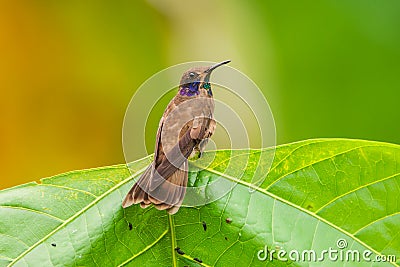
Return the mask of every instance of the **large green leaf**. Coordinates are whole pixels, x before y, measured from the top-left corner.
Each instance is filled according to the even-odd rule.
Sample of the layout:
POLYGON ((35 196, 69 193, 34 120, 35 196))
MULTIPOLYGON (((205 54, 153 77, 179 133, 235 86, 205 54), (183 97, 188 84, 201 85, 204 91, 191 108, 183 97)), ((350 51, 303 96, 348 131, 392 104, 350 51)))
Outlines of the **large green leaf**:
MULTIPOLYGON (((205 154, 204 158, 193 163, 190 169, 189 185, 209 184, 218 179, 225 179, 238 184, 228 194, 216 201, 201 207, 182 207, 178 213, 172 216, 151 207, 144 210, 136 205, 127 209, 121 209, 121 201, 133 182, 132 176, 126 166, 122 165, 72 172, 44 179, 39 183, 30 183, 0 191, 0 266, 200 266, 242 266, 319 265, 323 263, 280 261, 274 253, 274 259, 262 261, 256 256, 263 248, 305 251, 312 249, 319 253, 323 250, 331 248, 344 252, 348 250, 372 250, 371 260, 378 255, 395 255, 400 260, 400 146, 369 141, 321 139, 305 141, 277 147, 274 161, 270 171, 259 186, 250 183, 261 152, 272 155, 275 149, 218 151, 214 160, 204 171, 198 168, 207 162, 213 153, 205 154), (339 239, 347 240, 347 247, 342 250, 336 244, 339 239), (243 162, 249 160, 247 167, 243 169, 243 162), (238 180, 237 173, 245 172, 238 180), (193 258, 201 259, 201 264, 193 258)), ((148 157, 130 164, 136 178, 152 160, 148 157)), ((344 266, 356 264, 326 259, 322 265, 344 266)), ((361 261, 358 265, 375 266, 377 262, 361 261)), ((267 162, 261 161, 261 171, 267 162)), ((214 194, 212 189, 205 194, 214 194)))

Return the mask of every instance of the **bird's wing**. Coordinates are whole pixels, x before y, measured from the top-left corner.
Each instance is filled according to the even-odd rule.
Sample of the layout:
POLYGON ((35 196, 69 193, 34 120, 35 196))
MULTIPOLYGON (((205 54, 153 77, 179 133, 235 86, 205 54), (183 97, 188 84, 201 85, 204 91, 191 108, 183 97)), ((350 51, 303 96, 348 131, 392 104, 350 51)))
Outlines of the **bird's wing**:
POLYGON ((190 135, 192 139, 201 140, 203 140, 209 138, 214 132, 216 127, 216 123, 214 119, 210 116, 211 117, 196 117, 193 122, 193 125, 190 131, 190 135))
POLYGON ((160 163, 163 158, 165 157, 163 148, 161 140, 161 135, 164 123, 164 115, 160 120, 156 137, 156 140, 154 152, 154 161, 156 166, 160 163))
POLYGON ((193 124, 192 128, 190 129, 180 138, 178 143, 165 155, 163 150, 161 155, 160 152, 155 159, 156 163, 150 187, 150 190, 153 190, 163 183, 165 179, 167 179, 180 168, 187 160, 191 154, 195 146, 199 144, 202 140, 209 137, 207 133, 209 127, 213 120, 212 118, 206 118, 203 117, 199 118, 195 118, 193 124))
POLYGON ((160 162, 155 168, 150 186, 150 190, 154 190, 163 183, 166 179, 168 180, 171 176, 173 174, 186 162, 192 151, 195 146, 198 142, 190 137, 190 131, 187 131, 185 135, 181 137, 179 141, 167 154, 168 155, 163 154, 163 158, 160 162))

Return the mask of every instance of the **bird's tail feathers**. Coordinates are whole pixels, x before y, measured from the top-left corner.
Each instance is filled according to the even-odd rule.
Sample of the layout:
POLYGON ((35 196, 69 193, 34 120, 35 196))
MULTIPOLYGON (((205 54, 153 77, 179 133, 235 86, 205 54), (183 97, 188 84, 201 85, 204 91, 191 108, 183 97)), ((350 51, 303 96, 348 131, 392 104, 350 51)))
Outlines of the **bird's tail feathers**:
POLYGON ((125 208, 139 203, 142 208, 145 208, 154 203, 155 208, 161 210, 166 210, 171 214, 176 213, 181 205, 186 192, 188 169, 188 163, 186 159, 183 163, 181 167, 179 168, 166 179, 162 178, 154 169, 154 163, 151 164, 145 171, 129 192, 123 202, 122 206, 125 208))

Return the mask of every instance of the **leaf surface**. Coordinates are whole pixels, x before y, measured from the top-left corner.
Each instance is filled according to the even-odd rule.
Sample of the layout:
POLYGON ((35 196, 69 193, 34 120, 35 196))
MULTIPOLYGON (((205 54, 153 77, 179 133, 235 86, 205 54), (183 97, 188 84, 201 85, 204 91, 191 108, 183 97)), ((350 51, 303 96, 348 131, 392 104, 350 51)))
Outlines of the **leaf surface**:
POLYGON ((151 207, 143 210, 136 205, 127 209, 121 209, 121 201, 132 185, 133 178, 137 178, 151 161, 151 156, 129 164, 131 172, 123 165, 71 172, 4 190, 0 192, 0 266, 250 266, 320 266, 322 262, 316 262, 324 250, 338 250, 336 262, 325 255, 324 266, 339 266, 356 264, 341 260, 350 249, 360 251, 361 262, 356 265, 372 266, 399 265, 400 251, 400 146, 368 141, 337 139, 321 139, 304 141, 262 150, 225 150, 205 154, 203 158, 191 164, 189 178, 189 186, 206 185, 205 190, 198 193, 207 198, 217 193, 210 185, 221 178, 235 185, 227 194, 212 203, 198 207, 182 207, 176 215, 170 216, 151 207), (270 250, 299 251, 300 257, 304 251, 315 250, 316 261, 296 261, 284 255, 288 260, 278 259, 277 253, 273 254, 273 259, 260 260, 257 256, 265 256, 265 247, 270 250), (397 262, 388 263, 376 262, 378 256, 391 255, 396 256, 397 262), (367 250, 371 251, 370 262, 363 260, 362 253, 367 250), (345 240, 346 248, 338 248, 337 240, 345 240), (274 158, 272 166, 265 159, 274 158))

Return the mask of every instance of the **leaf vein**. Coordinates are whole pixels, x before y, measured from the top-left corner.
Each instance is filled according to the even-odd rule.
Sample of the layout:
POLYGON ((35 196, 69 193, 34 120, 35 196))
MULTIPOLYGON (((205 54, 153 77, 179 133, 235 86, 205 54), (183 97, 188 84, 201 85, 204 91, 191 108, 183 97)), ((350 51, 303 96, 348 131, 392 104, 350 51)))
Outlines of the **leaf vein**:
POLYGON ((364 246, 376 254, 382 256, 382 254, 377 251, 373 248, 352 234, 342 229, 336 225, 330 222, 324 218, 316 214, 311 212, 308 210, 293 203, 289 202, 285 199, 274 194, 266 190, 247 182, 235 178, 226 174, 215 171, 216 170, 206 168, 207 171, 211 172, 226 178, 227 179, 252 188, 257 191, 266 195, 274 199, 274 200, 278 200, 287 205, 297 209, 323 222, 342 233, 343 233, 354 239, 362 245, 364 246))
POLYGON ((65 222, 62 219, 50 214, 37 210, 36 210, 29 208, 20 207, 9 205, 1 205, 0 208, 7 208, 11 209, 27 211, 42 215, 43 215, 52 219, 61 222, 65 222))
POLYGON ((355 235, 366 228, 378 222, 386 219, 400 214, 400 211, 396 212, 395 212, 391 214, 389 214, 385 216, 372 221, 359 229, 355 232, 353 234, 355 235))
POLYGON ((72 216, 72 217, 65 221, 48 234, 46 236, 39 240, 37 242, 24 252, 22 253, 9 264, 9 266, 13 266, 16 262, 22 258, 36 247, 49 238, 49 237, 62 228, 66 225, 73 221, 78 217, 105 197, 115 190, 131 180, 133 176, 134 177, 135 177, 144 171, 147 167, 143 168, 127 178, 123 180, 122 181, 105 192, 90 203, 81 210, 72 216))
POLYGON ((360 190, 367 187, 390 179, 395 178, 400 175, 400 173, 396 173, 396 174, 391 175, 375 181, 368 183, 356 188, 334 198, 330 201, 325 204, 318 209, 315 213, 319 213, 320 212, 334 202, 339 199, 345 197, 345 196, 360 190))
POLYGON ((379 145, 361 145, 363 146, 354 147, 350 149, 334 154, 328 157, 317 160, 313 162, 300 167, 293 170, 280 176, 273 181, 272 183, 267 186, 265 190, 267 190, 271 188, 271 187, 282 179, 288 176, 289 175, 306 168, 325 161, 332 159, 336 157, 356 150, 361 148, 370 147, 379 147, 379 145))
POLYGON ((54 187, 68 190, 75 191, 92 196, 94 198, 96 198, 99 197, 87 191, 79 189, 66 186, 59 185, 53 184, 42 183, 41 186, 54 187))
POLYGON ((119 267, 123 266, 130 262, 134 259, 148 250, 156 244, 167 234, 169 230, 167 228, 156 240, 147 246, 142 250, 137 253, 138 254, 133 255, 133 256, 122 263, 117 266, 119 267))

